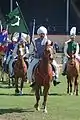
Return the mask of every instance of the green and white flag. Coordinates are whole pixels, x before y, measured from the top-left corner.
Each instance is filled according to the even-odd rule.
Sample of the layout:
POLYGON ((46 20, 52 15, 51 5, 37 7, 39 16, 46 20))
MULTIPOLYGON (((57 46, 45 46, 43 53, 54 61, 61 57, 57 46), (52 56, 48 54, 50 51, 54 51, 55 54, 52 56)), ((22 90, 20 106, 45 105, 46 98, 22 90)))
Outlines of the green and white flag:
POLYGON ((6 22, 8 26, 8 29, 9 33, 13 33, 16 32, 20 33, 23 32, 28 34, 29 32, 28 28, 25 21, 21 11, 19 7, 19 6, 16 8, 11 12, 7 15, 7 18, 6 22))

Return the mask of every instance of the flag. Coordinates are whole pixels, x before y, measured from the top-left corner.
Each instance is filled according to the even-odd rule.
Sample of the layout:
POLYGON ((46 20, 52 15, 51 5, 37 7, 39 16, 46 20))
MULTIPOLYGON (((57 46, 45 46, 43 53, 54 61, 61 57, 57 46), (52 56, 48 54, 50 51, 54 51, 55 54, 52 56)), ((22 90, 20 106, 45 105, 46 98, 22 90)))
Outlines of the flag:
POLYGON ((6 22, 8 26, 8 32, 11 33, 18 32, 19 33, 23 32, 28 34, 29 30, 28 32, 28 28, 25 21, 19 6, 17 6, 14 10, 7 15, 7 19, 6 22))

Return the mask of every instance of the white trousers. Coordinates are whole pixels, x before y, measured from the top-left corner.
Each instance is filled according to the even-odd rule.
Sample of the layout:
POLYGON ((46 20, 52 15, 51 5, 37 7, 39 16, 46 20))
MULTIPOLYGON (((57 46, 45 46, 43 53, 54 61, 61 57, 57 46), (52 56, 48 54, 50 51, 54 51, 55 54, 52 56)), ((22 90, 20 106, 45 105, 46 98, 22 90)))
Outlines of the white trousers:
POLYGON ((10 75, 13 75, 14 74, 12 65, 15 60, 13 57, 10 61, 9 66, 9 71, 10 75))
POLYGON ((13 55, 9 55, 7 58, 6 63, 7 65, 9 63, 10 59, 12 56, 13 55))
POLYGON ((52 64, 55 70, 55 73, 56 79, 54 80, 58 81, 59 75, 59 66, 55 60, 53 60, 52 64))
MULTIPOLYGON (((34 67, 39 61, 39 59, 34 58, 33 60, 29 65, 29 67, 27 73, 27 77, 30 82, 32 82, 32 72, 34 67)), ((58 81, 59 73, 59 67, 56 61, 54 60, 53 59, 52 65, 54 66, 56 78, 56 81, 58 81)))
POLYGON ((68 59, 65 55, 63 58, 63 63, 62 70, 64 71, 66 63, 67 63, 68 59))
POLYGON ((30 64, 29 62, 29 65, 27 73, 27 77, 30 82, 32 82, 32 72, 34 67, 39 61, 39 59, 34 58, 30 64))

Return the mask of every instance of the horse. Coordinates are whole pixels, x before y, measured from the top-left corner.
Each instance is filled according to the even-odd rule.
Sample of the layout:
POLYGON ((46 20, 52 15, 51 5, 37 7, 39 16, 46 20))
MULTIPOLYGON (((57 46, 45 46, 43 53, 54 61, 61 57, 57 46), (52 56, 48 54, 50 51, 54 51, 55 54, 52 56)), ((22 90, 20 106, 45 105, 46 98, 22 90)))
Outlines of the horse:
POLYGON ((4 79, 6 75, 6 78, 8 78, 7 74, 6 74, 4 66, 5 56, 5 51, 7 48, 3 46, 0 46, 0 65, 1 77, 0 77, 2 82, 4 82, 5 79, 4 79))
POLYGON ((52 67, 51 63, 53 59, 53 53, 52 42, 51 45, 47 45, 49 44, 47 42, 44 48, 44 51, 42 59, 40 60, 38 65, 35 67, 34 71, 33 75, 34 73, 35 87, 34 85, 36 100, 36 104, 34 106, 36 109, 37 110, 39 111, 41 109, 39 107, 40 93, 41 86, 43 86, 44 90, 43 88, 43 93, 44 99, 43 104, 42 104, 44 108, 43 109, 45 110, 43 110, 46 114, 47 112, 46 104, 47 100, 48 93, 50 86, 51 81, 52 83, 53 73, 52 67))
POLYGON ((76 58, 74 54, 71 54, 69 59, 67 63, 66 73, 67 77, 67 93, 71 95, 75 93, 77 97, 78 93, 78 82, 80 81, 78 81, 80 69, 80 64, 78 60, 76 58), (72 90, 73 86, 74 83, 74 91, 72 90))
POLYGON ((27 71, 27 66, 24 60, 22 53, 22 49, 18 47, 17 53, 18 57, 16 62, 15 60, 14 68, 14 72, 15 84, 15 94, 19 93, 18 83, 18 79, 21 78, 20 92, 20 95, 22 95, 22 91, 24 82, 26 81, 27 71))

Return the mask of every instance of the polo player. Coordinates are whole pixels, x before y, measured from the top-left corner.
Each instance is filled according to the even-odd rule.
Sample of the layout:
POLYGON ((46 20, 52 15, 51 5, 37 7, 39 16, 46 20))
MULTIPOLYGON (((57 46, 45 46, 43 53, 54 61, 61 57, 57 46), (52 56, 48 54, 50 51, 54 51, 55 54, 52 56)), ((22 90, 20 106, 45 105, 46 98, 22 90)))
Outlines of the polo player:
POLYGON ((74 54, 76 58, 79 58, 80 60, 80 57, 78 57, 79 55, 78 56, 79 52, 79 44, 75 41, 76 31, 76 27, 72 27, 70 31, 70 39, 69 40, 65 42, 64 51, 64 56, 65 54, 63 61, 63 71, 62 75, 65 76, 66 74, 66 72, 67 62, 70 57, 71 54, 74 54))
MULTIPOLYGON (((35 49, 34 53, 34 57, 32 61, 29 65, 28 71, 27 72, 27 76, 29 81, 33 83, 30 85, 33 86, 34 82, 32 82, 32 78, 33 69, 35 66, 35 64, 36 66, 41 58, 42 60, 42 56, 44 51, 44 47, 47 41, 49 45, 50 43, 51 45, 51 41, 47 38, 47 29, 43 26, 42 26, 37 30, 37 34, 40 36, 33 41, 34 43, 35 48, 34 51, 35 49)), ((58 69, 58 65, 56 61, 54 59, 52 62, 52 66, 54 67, 55 71, 55 82, 54 80, 55 85, 59 84, 60 82, 58 80, 58 72, 59 74, 58 69)))

